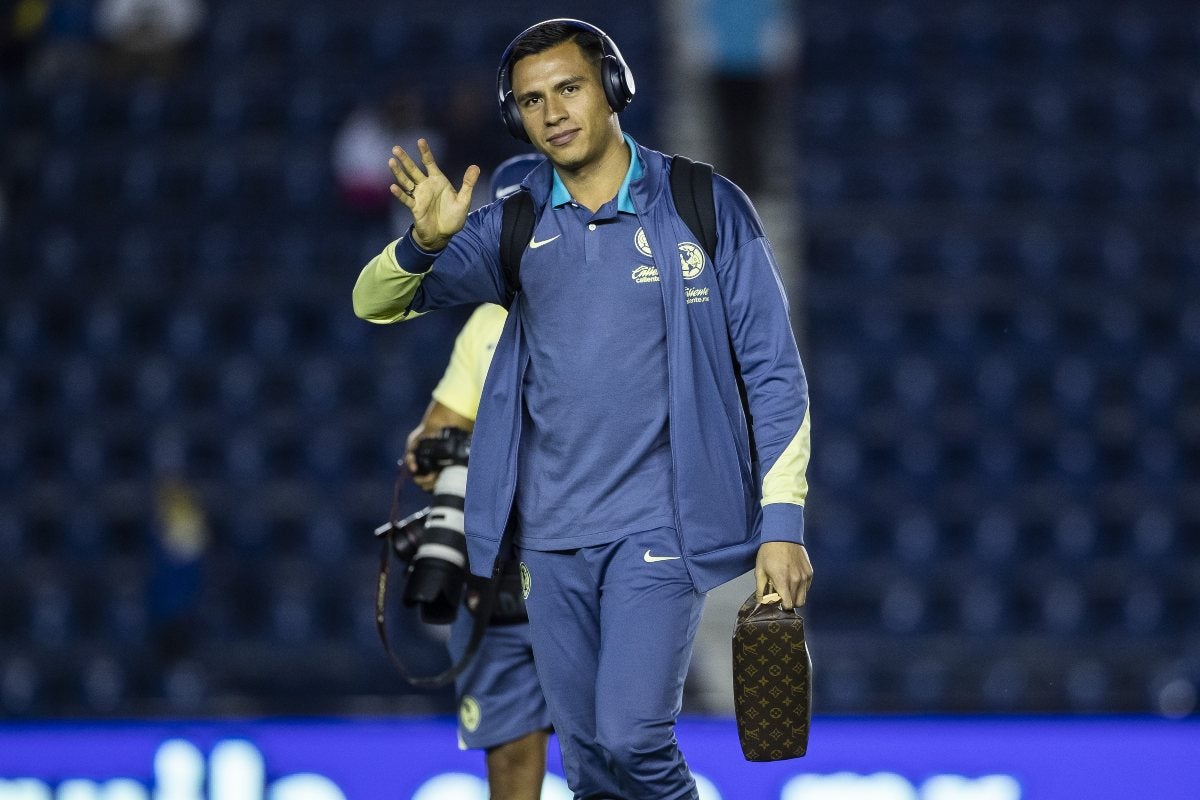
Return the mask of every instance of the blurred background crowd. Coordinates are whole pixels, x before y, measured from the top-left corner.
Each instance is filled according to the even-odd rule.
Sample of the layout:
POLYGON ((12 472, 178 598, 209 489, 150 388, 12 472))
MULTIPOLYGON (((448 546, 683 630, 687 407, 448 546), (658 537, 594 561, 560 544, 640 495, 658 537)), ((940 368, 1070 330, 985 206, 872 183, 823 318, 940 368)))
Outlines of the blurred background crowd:
MULTIPOLYGON (((1194 2, 899 0, 496 2, 461 0, 16 0, 0 7, 0 717, 450 712, 451 693, 416 692, 392 672, 373 629, 374 528, 386 519, 405 434, 417 423, 468 309, 383 329, 354 318, 349 293, 358 269, 407 223, 388 193, 387 148, 426 136, 455 182, 469 162, 487 169, 520 149, 499 123, 494 91, 496 59, 521 28, 550 16, 581 16, 612 34, 637 77, 638 95, 621 122, 642 144, 707 160, 744 186, 760 210, 781 260, 812 389, 813 439, 808 526, 816 577, 807 610, 819 713, 948 712, 1196 713, 1200 665, 1200 9, 1194 2)), ((732 607, 730 591, 715 600, 699 642, 684 711, 725 713, 732 607)), ((439 638, 396 609, 400 646, 413 664, 432 672, 446 663, 439 638)), ((423 504, 410 487, 401 504, 423 504)))

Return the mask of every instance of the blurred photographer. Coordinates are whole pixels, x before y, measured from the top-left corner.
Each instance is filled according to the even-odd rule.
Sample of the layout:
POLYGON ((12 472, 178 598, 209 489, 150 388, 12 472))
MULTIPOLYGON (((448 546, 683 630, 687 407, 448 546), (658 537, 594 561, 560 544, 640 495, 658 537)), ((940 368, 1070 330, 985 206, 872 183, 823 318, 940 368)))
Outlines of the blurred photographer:
MULTIPOLYGON (((520 599, 518 579, 516 593, 501 588, 495 613, 469 666, 456 678, 460 748, 485 750, 490 797, 494 800, 539 800, 546 766, 546 749, 551 725, 534 666, 528 626, 520 599), (514 614, 513 603, 522 607, 514 614)), ((507 314, 501 306, 485 304, 478 307, 458 335, 445 372, 419 425, 409 434, 404 461, 419 487, 435 493, 433 516, 444 491, 451 496, 457 491, 453 478, 444 484, 443 470, 431 469, 430 459, 456 467, 464 461, 461 433, 473 430, 486 374, 507 314)), ((533 154, 510 158, 497 168, 491 180, 491 196, 498 200, 515 190, 527 173, 543 159, 533 154)), ((453 621, 448 645, 452 659, 459 660, 467 648, 475 618, 463 609, 453 621)), ((473 583, 468 585, 466 605, 471 610, 479 597, 473 583)), ((503 583, 516 576, 515 569, 504 571, 503 583)))

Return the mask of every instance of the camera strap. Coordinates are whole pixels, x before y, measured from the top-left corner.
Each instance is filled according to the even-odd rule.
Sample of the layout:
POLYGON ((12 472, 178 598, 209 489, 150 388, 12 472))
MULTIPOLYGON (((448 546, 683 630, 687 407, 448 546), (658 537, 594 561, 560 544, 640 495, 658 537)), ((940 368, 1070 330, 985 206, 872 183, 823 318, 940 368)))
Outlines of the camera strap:
POLYGON ((389 535, 382 544, 375 605, 377 631, 388 657, 404 679, 414 686, 424 688, 435 688, 448 685, 467 667, 477 651, 488 624, 487 620, 494 606, 499 582, 494 580, 480 594, 477 610, 473 617, 471 637, 461 659, 439 674, 431 676, 419 676, 412 673, 391 647, 386 628, 386 594, 393 546, 389 535))
POLYGON ((406 470, 402 468, 396 482, 390 518, 392 522, 391 531, 383 537, 376 590, 375 612, 376 628, 386 653, 393 665, 404 679, 413 686, 421 688, 436 688, 450 684, 469 664, 477 651, 487 627, 489 619, 495 606, 500 581, 501 563, 495 564, 493 579, 480 593, 470 638, 462 657, 443 672, 430 676, 419 676, 411 672, 391 647, 386 628, 386 605, 387 587, 394 546, 392 538, 400 527, 397 520, 400 494, 406 470))

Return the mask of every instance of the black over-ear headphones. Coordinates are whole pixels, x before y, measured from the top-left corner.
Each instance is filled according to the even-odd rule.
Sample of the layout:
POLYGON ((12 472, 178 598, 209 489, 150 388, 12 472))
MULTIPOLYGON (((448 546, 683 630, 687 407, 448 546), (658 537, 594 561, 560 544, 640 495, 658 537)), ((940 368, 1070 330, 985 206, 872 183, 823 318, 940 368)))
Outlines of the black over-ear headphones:
POLYGON ((564 24, 595 35, 601 40, 604 53, 600 65, 601 82, 609 106, 615 112, 622 112, 633 98, 636 90, 633 75, 613 40, 599 28, 579 20, 567 18, 557 18, 537 23, 519 34, 508 46, 501 57, 497 79, 497 90, 501 116, 508 131, 519 140, 530 142, 517 103, 513 96, 509 61, 518 42, 535 29, 554 23, 564 24))

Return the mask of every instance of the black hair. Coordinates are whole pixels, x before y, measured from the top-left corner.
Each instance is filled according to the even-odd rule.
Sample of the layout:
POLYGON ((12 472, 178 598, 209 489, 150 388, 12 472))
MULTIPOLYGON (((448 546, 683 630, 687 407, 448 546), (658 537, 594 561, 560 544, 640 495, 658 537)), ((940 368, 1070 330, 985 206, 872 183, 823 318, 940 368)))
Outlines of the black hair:
POLYGON ((520 59, 543 52, 566 41, 574 41, 581 49, 590 62, 599 62, 605 54, 603 41, 600 37, 589 31, 567 22, 554 21, 538 26, 524 34, 512 45, 511 54, 505 67, 507 72, 511 75, 511 70, 520 59))

